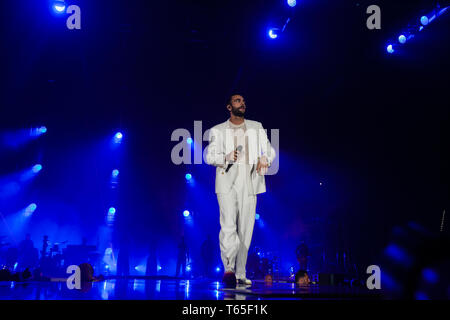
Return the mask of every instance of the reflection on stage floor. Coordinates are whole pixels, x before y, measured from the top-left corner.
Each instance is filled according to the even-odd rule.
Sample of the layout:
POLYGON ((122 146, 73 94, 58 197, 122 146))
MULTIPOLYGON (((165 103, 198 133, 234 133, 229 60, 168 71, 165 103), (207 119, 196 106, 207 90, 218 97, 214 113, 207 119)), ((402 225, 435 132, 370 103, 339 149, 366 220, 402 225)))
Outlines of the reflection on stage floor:
POLYGON ((347 299, 379 299, 380 291, 375 293, 363 288, 331 287, 312 285, 308 287, 299 287, 289 282, 274 282, 270 284, 263 281, 253 281, 252 287, 239 286, 235 289, 225 289, 219 281, 204 279, 188 280, 172 278, 164 278, 160 279, 152 278, 128 278, 124 279, 109 279, 99 282, 90 283, 82 286, 81 290, 69 290, 64 280, 48 282, 0 282, 0 300, 274 300, 347 299))

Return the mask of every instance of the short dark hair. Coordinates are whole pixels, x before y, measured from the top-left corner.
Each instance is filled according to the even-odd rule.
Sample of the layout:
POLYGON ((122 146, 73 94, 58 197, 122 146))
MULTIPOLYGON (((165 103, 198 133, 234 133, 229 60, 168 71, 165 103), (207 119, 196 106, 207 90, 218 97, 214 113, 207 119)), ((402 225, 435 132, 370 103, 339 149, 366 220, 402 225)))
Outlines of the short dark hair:
POLYGON ((232 105, 232 97, 236 95, 244 96, 242 95, 244 94, 237 92, 235 92, 228 96, 227 103, 226 101, 226 106, 231 105, 232 105))
POLYGON ((308 273, 304 270, 299 270, 295 275, 295 282, 297 283, 299 279, 305 277, 307 274, 308 273))

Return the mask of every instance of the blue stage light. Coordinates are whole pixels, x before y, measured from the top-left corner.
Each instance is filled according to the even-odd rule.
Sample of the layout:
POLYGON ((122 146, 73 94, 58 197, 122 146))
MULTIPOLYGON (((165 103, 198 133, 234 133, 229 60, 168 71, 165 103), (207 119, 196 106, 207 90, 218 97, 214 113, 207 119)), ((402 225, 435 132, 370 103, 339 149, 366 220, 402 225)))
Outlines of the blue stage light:
POLYGON ((47 132, 47 128, 44 126, 42 126, 38 128, 32 128, 30 131, 30 136, 32 136, 36 137, 46 133, 47 132))
POLYGON ((123 134, 121 132, 117 132, 114 136, 114 142, 117 143, 121 143, 121 142, 123 138, 123 134))
POLYGON ((190 136, 188 139, 187 137, 187 142, 188 144, 192 144, 193 142, 193 140, 190 136))
POLYGON ((392 54, 395 50, 393 49, 393 45, 391 44, 389 44, 386 49, 388 53, 392 54))
POLYGON ((426 16, 422 16, 420 19, 421 24, 424 26, 428 25, 429 21, 428 17, 426 16))
POLYGON ((287 4, 291 7, 295 7, 297 3, 296 4, 296 0, 287 0, 287 4))
POLYGON ((423 270, 422 271, 422 276, 427 282, 431 284, 435 284, 438 283, 439 279, 439 276, 433 269, 427 268, 423 270))
POLYGON ((295 0, 287 0, 287 2, 288 6, 292 8, 296 6, 297 5, 297 1, 295 0))
POLYGON ((158 265, 157 268, 158 272, 159 271, 163 268, 162 267, 158 265))
POLYGON ((222 270, 221 269, 220 267, 216 267, 215 271, 218 273, 222 270))
POLYGON ((114 215, 116 213, 116 209, 114 207, 110 207, 112 208, 109 208, 108 213, 110 215, 114 215))
POLYGON ((186 271, 189 272, 191 271, 191 266, 186 266, 186 271))
POLYGON ((112 176, 113 178, 117 178, 119 174, 119 170, 118 169, 114 169, 112 172, 112 176))
POLYGON ((60 1, 54 1, 53 5, 52 6, 53 10, 57 13, 63 13, 65 10, 65 5, 64 1, 58 0, 60 1))
POLYGON ((400 264, 406 267, 411 267, 414 261, 414 258, 403 248, 398 245, 394 244, 389 244, 387 248, 385 249, 385 253, 389 258, 395 262, 400 264))
POLYGON ((259 220, 260 219, 260 215, 258 214, 255 215, 255 220, 259 220))
POLYGON ((37 164, 33 166, 32 171, 33 173, 37 173, 42 170, 42 165, 38 164, 37 164))
POLYGON ((271 28, 268 33, 269 38, 274 39, 276 39, 278 36, 278 30, 280 29, 276 28, 271 28))
POLYGON ((30 216, 34 213, 37 208, 37 205, 34 203, 30 204, 26 209, 25 208, 24 215, 28 217, 29 216, 30 216))
POLYGON ((188 217, 190 214, 191 213, 187 210, 184 210, 183 215, 184 217, 188 217))
POLYGON ((402 36, 401 34, 398 38, 399 43, 403 44, 406 43, 407 39, 406 36, 402 34, 402 36))
POLYGON ((189 173, 188 172, 185 176, 186 180, 188 180, 188 181, 192 179, 192 175, 189 173))
POLYGON ((144 269, 146 269, 145 265, 141 265, 143 264, 136 266, 135 265, 135 270, 141 273, 143 273, 147 270, 144 269))

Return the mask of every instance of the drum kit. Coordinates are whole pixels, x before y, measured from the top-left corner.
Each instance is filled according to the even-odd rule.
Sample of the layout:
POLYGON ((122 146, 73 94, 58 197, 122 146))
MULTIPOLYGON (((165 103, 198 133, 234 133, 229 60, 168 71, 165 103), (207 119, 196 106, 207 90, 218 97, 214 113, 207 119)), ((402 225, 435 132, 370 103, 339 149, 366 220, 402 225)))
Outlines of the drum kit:
MULTIPOLYGON (((56 275, 65 274, 66 267, 71 264, 90 263, 95 265, 101 255, 97 250, 96 246, 80 245, 68 245, 68 240, 57 242, 51 242, 47 236, 43 236, 42 247, 40 254, 40 260, 33 266, 26 266, 32 268, 39 267, 45 274, 56 275)), ((6 236, 0 236, 0 269, 6 268, 14 271, 20 256, 19 248, 9 242, 5 242, 6 236)))
POLYGON ((352 274, 357 272, 356 267, 352 262, 348 251, 344 250, 335 250, 325 248, 322 244, 314 243, 308 245, 302 241, 297 247, 295 252, 297 260, 297 264, 291 267, 287 270, 281 270, 280 253, 275 251, 265 251, 257 246, 249 253, 247 264, 247 272, 250 279, 262 279, 267 275, 272 275, 273 279, 281 279, 284 275, 289 274, 292 279, 296 271, 300 270, 304 270, 311 274, 326 273, 341 273, 352 274))

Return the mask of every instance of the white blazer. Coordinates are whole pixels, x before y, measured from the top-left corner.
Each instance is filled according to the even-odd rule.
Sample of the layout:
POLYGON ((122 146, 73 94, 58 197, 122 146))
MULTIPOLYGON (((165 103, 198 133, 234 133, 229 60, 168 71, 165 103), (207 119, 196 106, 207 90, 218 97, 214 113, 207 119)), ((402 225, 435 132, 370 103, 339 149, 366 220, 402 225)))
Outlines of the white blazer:
MULTIPOLYGON (((233 170, 225 171, 229 164, 225 160, 226 155, 235 150, 234 141, 234 132, 228 120, 211 128, 209 132, 209 144, 206 153, 206 162, 211 165, 216 166, 215 193, 228 193, 230 190, 237 175, 237 170, 233 170)), ((268 160, 270 167, 275 157, 275 150, 271 145, 266 132, 260 122, 244 119, 246 130, 245 134, 248 139, 248 156, 251 167, 250 174, 250 180, 253 186, 252 190, 253 194, 265 193, 266 189, 264 175, 259 175, 256 171, 257 163, 261 156, 265 156, 268 160)))

